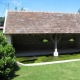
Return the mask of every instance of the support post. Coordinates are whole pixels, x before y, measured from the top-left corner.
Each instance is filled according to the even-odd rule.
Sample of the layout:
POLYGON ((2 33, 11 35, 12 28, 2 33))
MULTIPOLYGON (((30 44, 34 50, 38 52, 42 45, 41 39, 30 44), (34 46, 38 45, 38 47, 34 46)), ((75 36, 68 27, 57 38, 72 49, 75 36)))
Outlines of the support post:
POLYGON ((5 35, 7 40, 9 44, 12 44, 11 35, 5 35))
POLYGON ((57 45, 57 41, 58 43, 57 39, 57 35, 55 35, 55 40, 54 41, 55 47, 53 55, 56 56, 58 56, 57 45))

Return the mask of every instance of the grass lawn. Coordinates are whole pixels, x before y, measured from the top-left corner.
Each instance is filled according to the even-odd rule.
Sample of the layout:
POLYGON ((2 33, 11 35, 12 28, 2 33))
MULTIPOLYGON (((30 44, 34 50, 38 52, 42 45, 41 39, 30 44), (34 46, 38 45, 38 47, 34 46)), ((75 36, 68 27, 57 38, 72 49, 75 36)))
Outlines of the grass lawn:
POLYGON ((3 30, 0 30, 0 32, 3 32, 3 30))
POLYGON ((80 61, 78 61, 76 62, 63 63, 57 64, 44 65, 40 66, 30 66, 32 67, 21 66, 19 71, 16 72, 17 77, 13 77, 15 78, 11 80, 80 80, 80 61))
POLYGON ((76 54, 76 53, 72 55, 68 54, 69 55, 59 55, 58 57, 50 56, 43 56, 31 57, 18 57, 17 56, 16 61, 18 61, 25 64, 28 63, 36 63, 43 62, 56 61, 63 60, 76 59, 80 59, 80 54, 76 54))

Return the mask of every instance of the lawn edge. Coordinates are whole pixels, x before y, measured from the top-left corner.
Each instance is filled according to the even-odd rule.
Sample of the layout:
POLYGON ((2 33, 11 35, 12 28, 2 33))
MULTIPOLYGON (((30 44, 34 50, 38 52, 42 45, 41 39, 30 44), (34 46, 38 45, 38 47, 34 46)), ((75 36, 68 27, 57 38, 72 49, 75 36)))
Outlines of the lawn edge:
POLYGON ((80 61, 80 59, 71 59, 69 60, 63 60, 59 61, 47 62, 36 63, 26 64, 21 63, 17 61, 16 63, 21 66, 35 66, 44 65, 53 64, 62 63, 71 62, 80 61))

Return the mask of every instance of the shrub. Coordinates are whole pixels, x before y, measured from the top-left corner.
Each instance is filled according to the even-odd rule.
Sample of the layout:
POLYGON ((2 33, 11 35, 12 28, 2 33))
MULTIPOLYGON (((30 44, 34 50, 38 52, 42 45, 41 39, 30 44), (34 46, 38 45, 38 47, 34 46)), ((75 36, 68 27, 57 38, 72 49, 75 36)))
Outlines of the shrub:
MULTIPOLYGON (((8 77, 10 73, 14 70, 15 60, 14 51, 15 53, 14 47, 13 49, 12 45, 8 44, 8 42, 7 42, 5 37, 0 31, 0 79, 3 78, 7 78, 6 79, 7 80, 8 77)), ((5 79, 3 79, 1 79, 3 80, 5 79)))

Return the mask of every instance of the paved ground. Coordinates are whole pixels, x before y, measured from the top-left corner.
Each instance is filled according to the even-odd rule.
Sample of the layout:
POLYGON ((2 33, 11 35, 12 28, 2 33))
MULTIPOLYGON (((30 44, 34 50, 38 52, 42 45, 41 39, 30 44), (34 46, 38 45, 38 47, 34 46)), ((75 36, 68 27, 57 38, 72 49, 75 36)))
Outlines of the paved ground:
POLYGON ((36 63, 29 64, 25 64, 18 62, 17 63, 18 65, 25 66, 33 66, 46 65, 53 64, 62 63, 69 62, 80 61, 80 59, 74 59, 70 60, 64 60, 60 61, 48 62, 36 63))
MULTIPOLYGON (((53 55, 54 50, 53 52, 53 50, 33 50, 29 51, 19 51, 14 54, 17 56, 32 56, 45 55, 53 55)), ((65 54, 72 53, 70 54, 75 53, 76 53, 80 52, 80 49, 63 49, 65 50, 60 49, 59 51, 58 49, 59 54, 65 54)))

